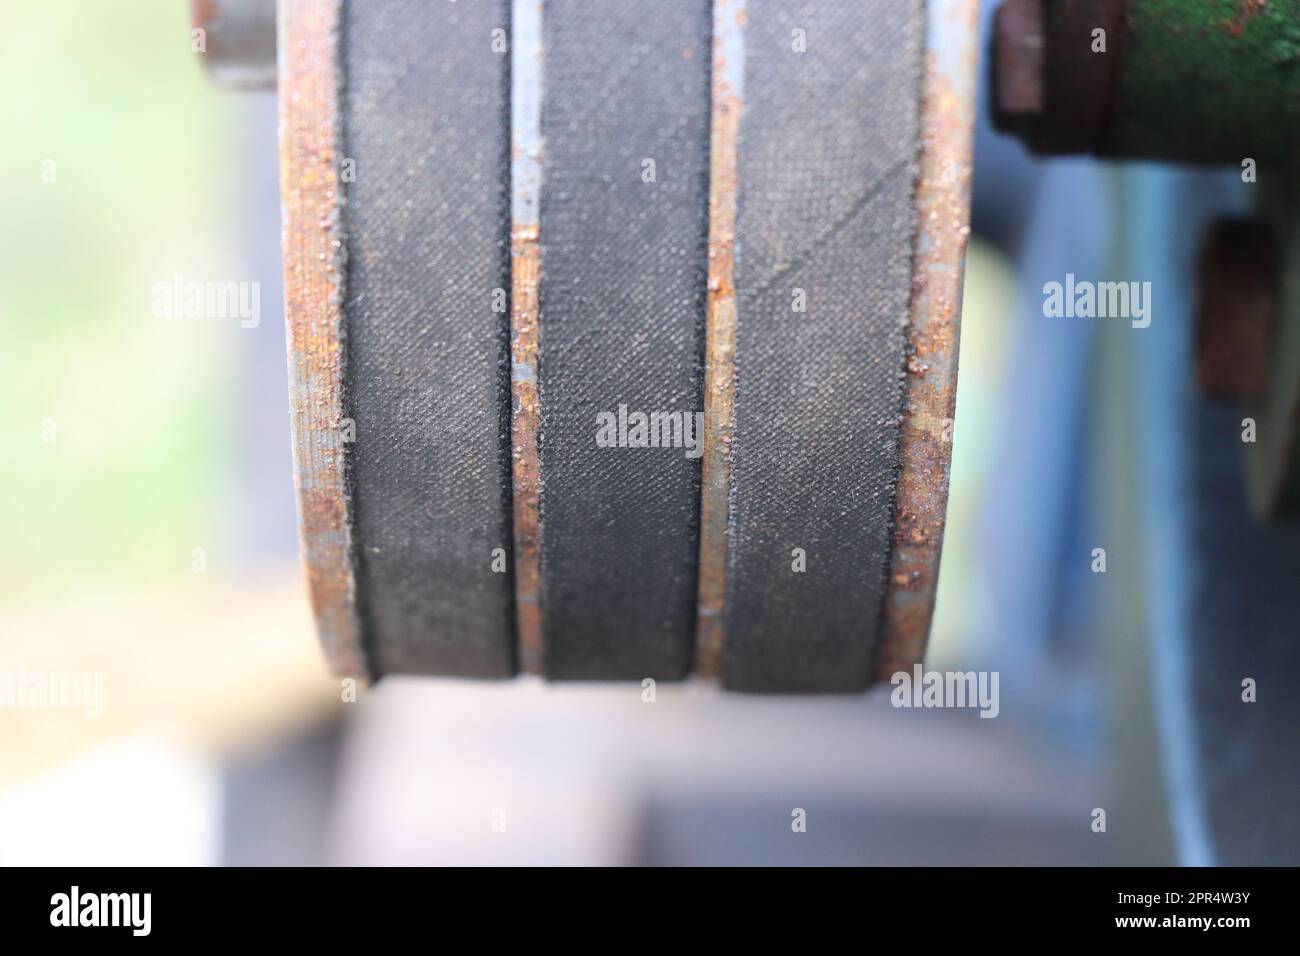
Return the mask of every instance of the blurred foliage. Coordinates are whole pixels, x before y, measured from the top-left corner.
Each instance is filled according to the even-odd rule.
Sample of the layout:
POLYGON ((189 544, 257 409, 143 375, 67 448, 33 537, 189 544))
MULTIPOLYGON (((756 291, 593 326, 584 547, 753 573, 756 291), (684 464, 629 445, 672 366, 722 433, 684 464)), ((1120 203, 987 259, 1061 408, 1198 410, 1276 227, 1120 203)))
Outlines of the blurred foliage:
POLYGON ((987 567, 981 556, 981 514, 987 484, 996 477, 1000 444, 1004 436, 1008 377, 1018 306, 1015 266, 995 247, 976 238, 969 244, 965 270, 959 362, 959 386, 954 427, 948 512, 938 591, 930 641, 930 660, 943 664, 963 664, 982 649, 969 646, 970 633, 988 633, 988 622, 995 617, 986 578, 999 570, 987 567))
POLYGON ((236 182, 219 167, 231 113, 222 93, 208 83, 190 43, 188 5, 178 0, 122 3, 76 0, 42 3, 0 0, 0 89, 0 125, 5 146, 0 152, 0 461, 0 595, 10 599, 189 569, 191 548, 219 544, 222 534, 217 506, 223 488, 224 394, 233 339, 218 323, 157 319, 151 312, 151 288, 179 272, 197 279, 232 277, 229 253, 213 244, 236 182))

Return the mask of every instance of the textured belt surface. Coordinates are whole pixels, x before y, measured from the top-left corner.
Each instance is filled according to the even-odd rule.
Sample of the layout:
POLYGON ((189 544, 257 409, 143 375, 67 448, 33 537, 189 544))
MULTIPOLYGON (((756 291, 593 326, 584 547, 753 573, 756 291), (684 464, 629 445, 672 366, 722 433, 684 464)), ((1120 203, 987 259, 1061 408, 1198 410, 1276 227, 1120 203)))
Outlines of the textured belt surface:
POLYGON ((355 182, 344 185, 348 276, 346 286, 346 379, 356 437, 349 449, 359 602, 364 635, 377 674, 396 672, 501 677, 513 673, 513 602, 509 567, 510 524, 508 312, 492 308, 509 288, 509 219, 508 56, 492 49, 492 30, 509 30, 508 2, 430 4, 422 0, 344 4, 344 151, 355 163, 355 182), (493 549, 503 549, 504 574, 492 571, 493 549))
POLYGON ((750 0, 745 42, 745 102, 740 124, 735 272, 737 311, 730 542, 723 680, 736 690, 857 690, 869 683, 891 546, 915 214, 914 193, 923 14, 920 0, 815 0, 795 5, 776 0, 750 0))
POLYGON ((543 7, 544 86, 542 132, 540 341, 542 610, 546 674, 562 678, 681 678, 690 667, 694 614, 700 461, 681 448, 597 447, 597 412, 677 412, 688 415, 700 410, 707 250, 710 4, 705 0, 662 0, 654 5, 549 3, 543 7))

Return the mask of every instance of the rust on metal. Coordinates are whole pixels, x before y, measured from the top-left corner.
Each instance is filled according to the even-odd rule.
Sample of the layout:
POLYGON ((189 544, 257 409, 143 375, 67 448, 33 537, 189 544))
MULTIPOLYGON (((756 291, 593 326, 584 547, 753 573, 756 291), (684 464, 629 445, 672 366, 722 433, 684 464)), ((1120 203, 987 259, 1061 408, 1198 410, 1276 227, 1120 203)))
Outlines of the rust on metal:
POLYGON ((917 228, 900 441, 901 466, 896 492, 893 552, 884 605, 882 637, 874 668, 876 679, 887 681, 897 671, 910 669, 924 654, 934 602, 947 502, 956 387, 963 262, 969 231, 969 202, 978 20, 976 0, 931 0, 929 11, 925 72, 922 95, 919 172, 916 190, 917 228))
POLYGON ((737 145, 742 104, 744 0, 718 0, 714 7, 713 84, 711 103, 711 136, 704 417, 705 425, 702 470, 695 672, 701 677, 714 679, 719 675, 725 634, 723 616, 725 602, 734 383, 734 357, 736 326, 735 290, 733 281, 737 184, 737 145))
POLYGON ((524 673, 544 673, 544 645, 540 600, 540 399, 538 381, 540 334, 540 195, 542 172, 541 104, 543 75, 542 24, 543 0, 512 0, 511 117, 511 307, 512 401, 511 424, 514 560, 518 665, 524 673))
POLYGON ((995 110, 1000 122, 1007 123, 1016 118, 1041 115, 1046 105, 1045 75, 1046 37, 1046 15, 1042 0, 1004 0, 995 13, 994 32, 993 86, 995 110))
POLYGON ((1268 0, 1238 0, 1236 10, 1232 18, 1224 22, 1223 26, 1232 37, 1241 37, 1244 33, 1250 20, 1264 11, 1268 0))
POLYGON ((538 364, 538 314, 540 266, 539 230, 536 223, 514 224, 511 243, 512 269, 511 319, 512 335, 512 433, 514 554, 519 664, 526 673, 542 673, 543 643, 540 618, 540 536, 539 519, 540 463, 538 440, 540 417, 536 371, 538 364))
POLYGON ((1222 219, 1215 222, 1204 239, 1198 265, 1199 288, 1196 333, 1197 380, 1203 392, 1212 396, 1246 400, 1262 398, 1268 389, 1273 353, 1273 332, 1280 284, 1278 244, 1272 228, 1262 221, 1222 219))
POLYGON ((216 0, 191 0, 190 6, 191 14, 191 23, 193 28, 206 30, 216 16, 216 0))
POLYGON ((345 277, 339 170, 339 95, 338 38, 340 9, 338 0, 282 0, 279 5, 282 71, 279 89, 280 162, 282 209, 282 237, 290 398, 301 545, 311 601, 322 645, 331 667, 338 675, 369 676, 356 612, 349 502, 345 474, 343 397, 342 292, 345 277))
MULTIPOLYGON (((1238 266, 1254 273, 1248 281, 1259 284, 1270 271, 1273 275, 1268 354, 1269 368, 1250 384, 1255 392, 1260 378, 1266 383, 1261 393, 1243 403, 1243 430, 1250 419, 1254 440, 1243 440, 1247 499, 1254 517, 1262 521, 1292 518, 1300 512, 1300 349, 1296 345, 1300 337, 1300 222, 1300 187, 1287 177, 1275 177, 1278 181, 1261 188, 1253 203, 1258 229, 1266 229, 1272 234, 1267 242, 1256 232, 1254 251, 1245 251, 1258 261, 1238 266), (1272 269, 1261 265, 1272 260, 1272 269)), ((1204 311, 1206 298, 1212 294, 1202 277, 1201 302, 1204 311)), ((1200 353, 1209 344, 1198 340, 1198 362, 1205 362, 1200 353)))
POLYGON ((993 119, 997 129, 1017 135, 1036 152, 1053 154, 1102 150, 1120 84, 1129 23, 1128 9, 1132 0, 1089 0, 1055 3, 1050 0, 1004 0, 995 13, 991 68, 993 119), (1098 40, 1106 45, 1095 51, 1098 40))

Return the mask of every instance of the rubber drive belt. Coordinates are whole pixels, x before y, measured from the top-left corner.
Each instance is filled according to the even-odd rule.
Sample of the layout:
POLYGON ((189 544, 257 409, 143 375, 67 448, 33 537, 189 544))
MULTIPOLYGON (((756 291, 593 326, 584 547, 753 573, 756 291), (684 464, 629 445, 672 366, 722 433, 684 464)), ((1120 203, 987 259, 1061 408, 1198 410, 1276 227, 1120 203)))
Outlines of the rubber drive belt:
POLYGON ((345 286, 346 412, 355 420, 355 440, 347 448, 361 636, 376 675, 393 672, 484 677, 508 676, 514 669, 514 613, 510 555, 509 336, 509 110, 508 2, 430 3, 424 0, 343 3, 343 177, 347 280, 345 286), (354 181, 348 183, 347 160, 353 161, 354 181))
POLYGON ((744 36, 744 100, 739 129, 735 265, 735 370, 723 680, 730 689, 779 692, 858 691, 870 683, 892 545, 913 241, 916 225, 914 202, 924 14, 922 0, 749 0, 744 36))
POLYGON ((698 530, 700 449, 624 446, 623 416, 680 413, 694 426, 701 403, 708 209, 710 3, 705 0, 662 0, 655 4, 546 2, 542 8, 540 271, 540 509, 542 658, 547 676, 566 679, 674 679, 684 677, 691 665, 698 530), (599 412, 619 420, 614 446, 596 440, 599 412))

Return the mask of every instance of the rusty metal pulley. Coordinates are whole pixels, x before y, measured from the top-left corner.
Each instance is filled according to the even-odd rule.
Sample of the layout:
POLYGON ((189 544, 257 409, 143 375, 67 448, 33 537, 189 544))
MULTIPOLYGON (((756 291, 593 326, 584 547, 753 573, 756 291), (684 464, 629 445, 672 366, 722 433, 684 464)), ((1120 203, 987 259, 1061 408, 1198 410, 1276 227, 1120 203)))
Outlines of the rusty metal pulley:
POLYGON ((670 0, 585 7, 541 0, 463 2, 280 0, 278 43, 285 273, 292 411, 304 557, 323 646, 339 673, 508 677, 522 670, 555 679, 680 679, 694 672, 736 690, 770 692, 856 691, 921 657, 933 603, 947 494, 963 251, 967 234, 976 27, 972 0, 813 0, 796 8, 779 0, 670 0))

